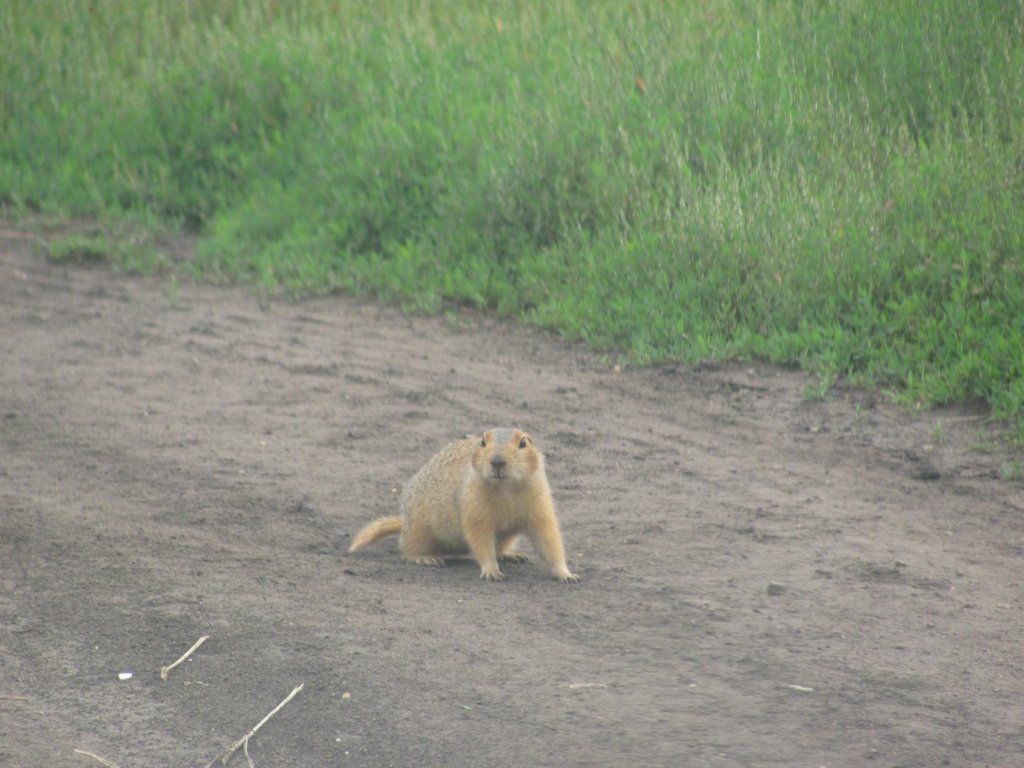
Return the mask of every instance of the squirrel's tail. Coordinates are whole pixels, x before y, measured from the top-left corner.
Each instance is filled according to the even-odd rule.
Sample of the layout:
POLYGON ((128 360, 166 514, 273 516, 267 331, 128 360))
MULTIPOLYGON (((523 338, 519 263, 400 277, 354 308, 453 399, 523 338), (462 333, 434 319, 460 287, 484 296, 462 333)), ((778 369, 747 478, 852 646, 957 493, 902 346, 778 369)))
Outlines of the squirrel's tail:
POLYGON ((359 531, 352 541, 348 551, 353 552, 381 538, 400 533, 403 527, 403 520, 399 517, 383 517, 372 522, 359 531))

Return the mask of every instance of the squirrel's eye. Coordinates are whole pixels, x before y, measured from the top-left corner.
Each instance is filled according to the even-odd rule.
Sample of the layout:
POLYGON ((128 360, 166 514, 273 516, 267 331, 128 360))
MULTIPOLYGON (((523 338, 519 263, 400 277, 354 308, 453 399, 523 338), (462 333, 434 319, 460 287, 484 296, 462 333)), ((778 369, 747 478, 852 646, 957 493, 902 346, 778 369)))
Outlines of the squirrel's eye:
POLYGON ((480 443, 481 447, 486 447, 487 444, 486 437, 483 437, 480 443))
POLYGON ((526 437, 522 437, 519 443, 519 447, 520 449, 524 449, 527 447, 528 441, 526 437))

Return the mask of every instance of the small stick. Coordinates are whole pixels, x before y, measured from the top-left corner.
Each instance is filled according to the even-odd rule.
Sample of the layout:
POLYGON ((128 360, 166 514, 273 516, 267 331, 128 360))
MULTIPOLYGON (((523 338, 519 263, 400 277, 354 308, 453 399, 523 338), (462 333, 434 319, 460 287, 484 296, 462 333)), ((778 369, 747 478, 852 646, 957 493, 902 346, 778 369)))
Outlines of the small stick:
POLYGON ((209 636, 202 636, 197 640, 195 644, 178 659, 170 665, 162 667, 160 671, 160 676, 163 681, 166 681, 171 670, 187 659, 191 655, 207 640, 209 636))
POLYGON ((85 755, 93 758, 103 764, 109 768, 119 768, 115 764, 93 753, 83 750, 75 748, 74 751, 76 753, 85 755))
POLYGON ((264 718, 246 734, 211 760, 204 768, 211 768, 219 759, 222 765, 226 765, 229 758, 240 748, 244 748, 245 753, 251 767, 253 764, 251 758, 248 757, 247 749, 249 740, 256 734, 258 730, 303 689, 304 684, 300 684, 264 718))

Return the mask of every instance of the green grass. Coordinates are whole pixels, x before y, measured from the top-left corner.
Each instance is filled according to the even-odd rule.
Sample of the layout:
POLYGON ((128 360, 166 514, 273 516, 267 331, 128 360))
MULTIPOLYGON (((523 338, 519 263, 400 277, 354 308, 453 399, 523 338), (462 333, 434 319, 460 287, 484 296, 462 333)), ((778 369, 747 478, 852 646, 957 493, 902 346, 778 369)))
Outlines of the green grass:
POLYGON ((147 222, 119 217, 87 222, 69 222, 59 217, 48 219, 33 216, 30 225, 41 231, 42 237, 35 251, 56 264, 112 264, 115 268, 128 273, 141 274, 168 269, 171 264, 161 244, 174 235, 167 227, 151 220, 147 222))
POLYGON ((0 0, 0 203, 53 215, 169 222, 201 233, 195 271, 206 279, 244 281, 291 296, 338 290, 375 296, 428 312, 454 302, 498 311, 646 362, 754 356, 804 366, 827 384, 840 378, 892 389, 907 402, 985 401, 1024 440, 1024 5, 1006 0, 826 1, 497 2, 442 0, 385 4, 353 1, 0 0))

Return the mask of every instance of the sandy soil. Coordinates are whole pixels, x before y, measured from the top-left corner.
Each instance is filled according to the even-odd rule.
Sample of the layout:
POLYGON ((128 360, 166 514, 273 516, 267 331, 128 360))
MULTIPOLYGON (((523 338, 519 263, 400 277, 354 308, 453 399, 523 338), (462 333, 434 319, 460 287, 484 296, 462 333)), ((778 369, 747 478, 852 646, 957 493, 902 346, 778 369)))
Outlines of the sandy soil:
POLYGON ((255 724, 300 683, 306 687, 250 741, 256 766, 1024 766, 1024 491, 1003 477, 1014 458, 997 446, 982 414, 963 409, 909 415, 880 395, 854 391, 808 400, 804 373, 757 364, 623 370, 578 348, 477 315, 446 323, 344 298, 265 306, 242 290, 119 277, 103 267, 58 267, 32 255, 31 236, 0 226, 0 765, 98 766, 90 751, 121 767, 202 766, 255 724), (483 583, 472 562, 433 570, 402 563, 393 538, 349 556, 349 538, 367 520, 395 512, 400 484, 443 443, 467 432, 514 423, 531 431, 545 450, 576 585, 557 584, 537 563, 507 566, 505 583, 483 583), (203 634, 207 643, 162 683, 158 673, 203 634))

